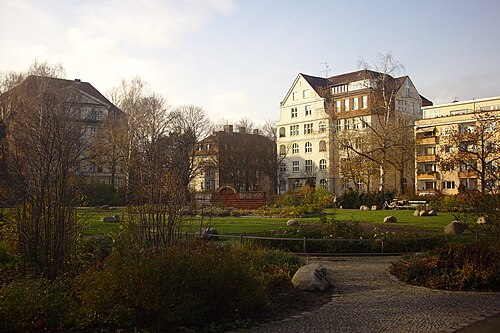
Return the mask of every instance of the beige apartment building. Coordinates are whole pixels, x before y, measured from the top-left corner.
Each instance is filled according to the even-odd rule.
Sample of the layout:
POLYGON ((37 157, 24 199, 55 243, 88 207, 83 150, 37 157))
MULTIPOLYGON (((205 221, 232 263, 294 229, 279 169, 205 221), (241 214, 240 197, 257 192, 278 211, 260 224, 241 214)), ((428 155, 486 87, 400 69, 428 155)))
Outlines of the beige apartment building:
MULTIPOLYGON (((277 147, 279 158, 278 186, 280 193, 309 184, 315 186, 322 186, 332 193, 339 194, 350 188, 362 191, 377 191, 379 179, 376 168, 368 172, 355 175, 345 172, 346 165, 352 161, 349 154, 349 149, 340 148, 339 142, 344 134, 348 134, 358 149, 367 149, 371 144, 368 139, 368 127, 376 128, 377 124, 376 117, 380 116, 381 91, 376 89, 386 84, 388 94, 392 97, 387 106, 390 110, 389 114, 397 119, 410 119, 410 137, 415 119, 421 118, 423 105, 433 105, 430 101, 421 96, 408 76, 394 77, 366 69, 325 78, 317 77, 304 74, 298 74, 280 105, 280 116, 277 126, 277 147)), ((414 188, 414 169, 413 154, 411 151, 412 160, 402 173, 388 166, 386 177, 387 189, 397 190, 403 181, 411 192, 414 188)))
POLYGON ((478 190, 498 188, 498 168, 497 159, 500 158, 497 143, 499 139, 500 111, 500 97, 485 98, 423 107, 423 118, 415 123, 416 150, 415 154, 416 168, 416 191, 419 195, 450 194, 457 194, 459 189, 478 190))

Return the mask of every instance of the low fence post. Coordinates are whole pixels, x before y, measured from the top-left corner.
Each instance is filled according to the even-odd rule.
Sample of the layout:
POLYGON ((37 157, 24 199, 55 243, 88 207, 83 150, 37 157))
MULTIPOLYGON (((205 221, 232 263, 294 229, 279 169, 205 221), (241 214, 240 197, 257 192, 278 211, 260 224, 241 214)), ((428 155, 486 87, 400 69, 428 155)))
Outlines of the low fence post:
POLYGON ((384 241, 382 238, 381 243, 381 253, 384 253, 384 241))
POLYGON ((307 253, 306 250, 306 237, 304 237, 303 240, 303 253, 307 253))
POLYGON ((240 243, 243 243, 243 240, 244 236, 242 235, 240 235, 240 243))

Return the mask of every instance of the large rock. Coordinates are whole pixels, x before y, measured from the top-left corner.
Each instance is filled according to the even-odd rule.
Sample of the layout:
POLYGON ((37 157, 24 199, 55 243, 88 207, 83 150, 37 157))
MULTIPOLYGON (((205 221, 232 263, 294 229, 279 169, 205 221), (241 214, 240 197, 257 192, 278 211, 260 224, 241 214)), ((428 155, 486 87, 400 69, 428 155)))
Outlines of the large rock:
POLYGON ((372 211, 378 210, 379 209, 377 205, 372 205, 371 208, 372 211))
POLYGON ((204 240, 208 240, 212 238, 214 235, 218 235, 218 231, 214 228, 208 227, 203 227, 205 228, 201 228, 199 232, 199 238, 204 240))
POLYGON ((428 216, 437 216, 437 211, 435 210, 431 210, 428 212, 428 216))
POLYGON ((287 226, 298 226, 300 225, 298 221, 294 219, 291 219, 287 221, 287 226))
POLYGON ((362 205, 361 207, 360 205, 360 210, 365 211, 371 210, 369 209, 371 208, 365 205, 362 205))
POLYGON ((422 210, 419 212, 419 216, 427 216, 429 215, 427 210, 422 210))
POLYGON ((396 217, 394 216, 385 216, 383 222, 386 223, 396 223, 397 221, 396 217))
POLYGON ((456 221, 453 221, 449 224, 445 226, 444 231, 445 234, 454 235, 458 235, 463 233, 467 228, 467 224, 460 221, 454 220, 456 221))
POLYGON ((117 215, 109 216, 105 216, 101 218, 101 221, 104 222, 109 223, 116 222, 120 222, 120 216, 116 214, 117 215))
POLYGON ((487 216, 482 216, 478 218, 476 222, 478 224, 489 224, 490 222, 490 218, 487 216))
POLYGON ((419 213, 420 215, 420 210, 416 209, 418 210, 415 210, 413 216, 420 216, 419 213))
POLYGON ((300 268, 295 274, 292 279, 292 283, 294 287, 300 290, 309 291, 323 291, 331 286, 331 277, 332 273, 331 269, 326 268, 320 264, 310 264, 300 268))

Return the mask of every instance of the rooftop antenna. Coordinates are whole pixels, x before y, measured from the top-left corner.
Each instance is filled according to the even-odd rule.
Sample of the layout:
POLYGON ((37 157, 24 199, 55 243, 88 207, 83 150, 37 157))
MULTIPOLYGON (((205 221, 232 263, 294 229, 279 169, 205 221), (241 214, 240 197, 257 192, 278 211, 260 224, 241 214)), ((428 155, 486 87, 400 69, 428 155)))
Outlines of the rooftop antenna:
POLYGON ((320 72, 326 73, 325 74, 325 78, 328 78, 329 77, 330 67, 328 65, 327 61, 320 63, 325 66, 325 69, 320 72))

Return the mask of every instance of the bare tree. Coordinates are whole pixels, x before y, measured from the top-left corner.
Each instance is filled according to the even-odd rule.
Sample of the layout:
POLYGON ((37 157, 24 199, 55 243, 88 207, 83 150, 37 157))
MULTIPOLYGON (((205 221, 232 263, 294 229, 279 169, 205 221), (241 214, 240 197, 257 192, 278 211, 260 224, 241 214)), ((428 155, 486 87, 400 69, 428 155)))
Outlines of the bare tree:
POLYGON ((255 125, 254 121, 247 117, 242 117, 236 124, 236 126, 239 128, 237 129, 244 128, 246 133, 251 133, 253 129, 254 129, 256 125, 255 125))
POLYGON ((10 175, 13 179, 11 190, 12 202, 16 202, 15 218, 19 240, 18 244, 21 255, 32 263, 36 274, 43 274, 49 278, 54 278, 65 270, 75 255, 77 235, 77 216, 75 208, 77 197, 75 175, 82 157, 85 143, 85 129, 80 118, 80 96, 71 90, 52 87, 50 78, 42 77, 31 77, 29 83, 18 87, 2 97, 9 99, 9 117, 7 131, 7 139, 8 149, 7 158, 10 175))
POLYGON ((447 146, 446 152, 441 159, 440 165, 442 170, 452 170, 456 168, 464 172, 472 172, 476 174, 480 180, 479 189, 481 193, 488 193, 497 188, 500 181, 500 145, 498 145, 500 124, 500 114, 493 112, 475 110, 473 120, 469 123, 463 124, 449 129, 447 135, 440 136, 442 139, 441 146, 447 146))
POLYGON ((277 128, 276 121, 268 121, 262 126, 261 130, 262 134, 263 135, 272 140, 275 142, 277 142, 277 128))
POLYGON ((146 83, 142 81, 138 76, 128 81, 123 79, 119 87, 112 89, 110 93, 112 102, 121 110, 124 112, 125 125, 122 129, 124 133, 119 134, 125 138, 121 144, 121 148, 124 161, 124 170, 126 178, 126 200, 128 204, 131 200, 132 188, 132 173, 135 153, 134 152, 143 129, 146 116, 143 106, 143 99, 146 92, 146 83))
POLYGON ((172 131, 171 138, 175 138, 175 143, 176 149, 174 150, 176 159, 171 162, 170 168, 177 174, 186 190, 187 191, 189 184, 192 180, 200 171, 199 168, 202 167, 195 162, 195 150, 197 143, 203 140, 212 132, 213 126, 206 113, 201 107, 193 105, 185 105, 177 108, 172 112, 170 116, 172 120, 172 131))
POLYGON ((95 163, 103 166, 109 170, 111 174, 110 184, 114 187, 116 187, 116 174, 126 169, 127 153, 127 132, 126 127, 127 123, 124 115, 120 113, 110 113, 100 126, 98 134, 92 138, 90 144, 91 160, 95 163))
MULTIPOLYGON (((379 170, 378 183, 380 192, 385 192, 388 168, 393 167, 403 173, 406 167, 411 164, 410 159, 412 154, 407 154, 407 148, 414 146, 413 142, 412 125, 414 120, 411 115, 404 115, 400 112, 396 112, 395 103, 399 86, 393 75, 399 74, 404 68, 399 62, 395 61, 393 56, 389 53, 384 55, 378 55, 377 61, 371 66, 364 62, 360 62, 366 71, 369 82, 366 86, 370 91, 371 111, 370 116, 359 117, 360 125, 362 129, 363 145, 357 143, 360 137, 359 131, 352 128, 357 126, 351 122, 355 119, 344 120, 344 126, 337 126, 336 130, 337 136, 337 143, 340 149, 349 150, 369 161, 377 166, 379 170), (347 121, 352 123, 345 123, 347 121)), ((401 181, 400 192, 404 191, 403 185, 401 181)), ((332 116, 335 117, 335 112, 331 112, 332 116)))

